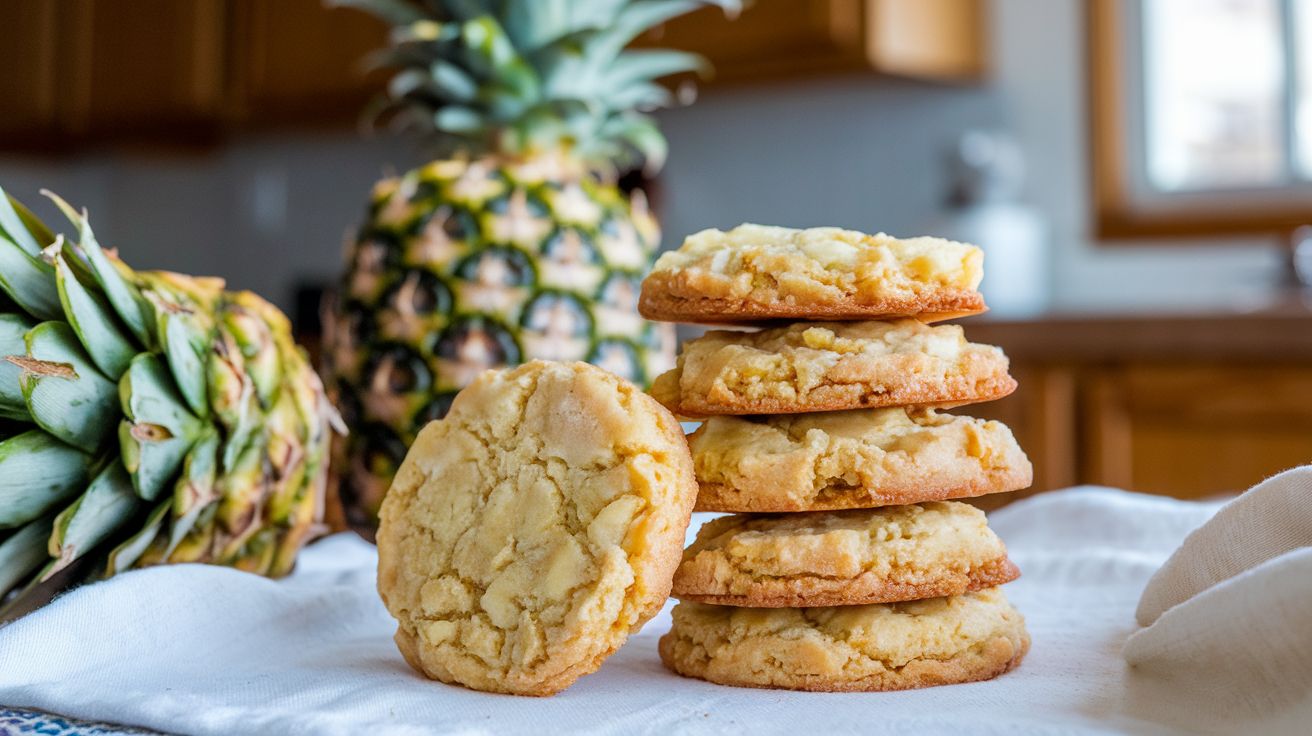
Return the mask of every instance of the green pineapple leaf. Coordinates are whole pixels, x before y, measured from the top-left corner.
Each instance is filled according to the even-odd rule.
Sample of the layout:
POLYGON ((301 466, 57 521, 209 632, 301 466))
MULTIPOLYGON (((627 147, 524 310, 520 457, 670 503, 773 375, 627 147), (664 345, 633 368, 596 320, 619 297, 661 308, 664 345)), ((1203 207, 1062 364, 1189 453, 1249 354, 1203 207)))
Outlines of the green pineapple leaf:
POLYGON ((30 421, 30 416, 28 412, 19 381, 22 370, 19 365, 4 359, 8 356, 26 356, 25 334, 35 325, 20 314, 0 314, 0 418, 4 418, 22 421, 30 421))
POLYGON ((89 477, 90 456, 40 430, 31 430, 0 442, 0 529, 24 525, 45 515, 81 491, 89 477))
POLYGON ((127 327, 140 345, 149 348, 157 347, 151 331, 153 323, 149 304, 141 295, 139 291, 130 286, 124 276, 124 272, 131 272, 120 262, 116 265, 100 246, 93 233, 88 219, 83 216, 79 236, 79 244, 97 283, 119 318, 127 327))
POLYGON ((485 122, 484 118, 471 108, 455 106, 446 106, 436 111, 434 115, 434 124, 437 129, 452 134, 466 136, 475 134, 482 130, 485 122))
POLYGON ((663 166, 668 154, 668 144, 654 120, 645 114, 631 113, 621 118, 613 118, 606 123, 609 129, 604 132, 605 139, 619 142, 624 148, 612 155, 619 157, 627 156, 635 162, 643 162, 650 174, 663 166))
MULTIPOLYGON (((695 54, 665 50, 630 51, 614 61, 605 73, 602 82, 605 88, 617 95, 633 85, 648 84, 647 80, 674 74, 692 71, 707 72, 709 68, 705 59, 695 54)), ((617 106, 611 109, 629 109, 617 106)))
POLYGON ((0 188, 0 239, 10 240, 30 256, 37 257, 45 247, 54 241, 56 236, 23 205, 6 194, 3 188, 0 188))
POLYGON ((130 479, 121 462, 115 460, 107 465, 96 477, 82 495, 56 517, 48 544, 48 553, 55 561, 40 574, 40 581, 46 581, 108 539, 137 513, 142 503, 134 493, 130 479))
POLYGON ((400 26, 424 20, 428 17, 428 13, 423 9, 415 4, 406 0, 326 0, 326 4, 332 7, 342 7, 359 9, 370 13, 393 25, 400 26))
POLYGON ((62 311, 54 277, 54 268, 38 256, 31 255, 17 243, 6 237, 0 237, 0 288, 15 303, 28 314, 39 320, 54 320, 62 318, 62 311))
POLYGON ((131 339, 120 327, 107 300, 87 288, 73 273, 65 254, 61 251, 54 255, 56 284, 64 311, 70 324, 90 357, 103 374, 113 380, 123 375, 132 359, 138 352, 131 339))
POLYGON ((54 519, 53 515, 32 521, 0 540, 0 591, 7 591, 17 586, 27 579, 49 562, 48 545, 54 519))
POLYGON ((107 559, 105 573, 106 577, 128 570, 135 566, 158 537, 168 518, 168 513, 172 505, 170 500, 157 505, 137 531, 110 552, 107 559))
POLYGON ((22 368, 20 383, 30 416, 36 424, 57 438, 89 453, 95 452, 114 430, 103 418, 117 415, 117 392, 115 384, 100 373, 83 350, 72 328, 64 322, 44 322, 31 329, 25 337, 27 356, 11 356, 6 359, 22 368))
POLYGON ((391 50, 370 57, 372 62, 397 69, 388 87, 388 101, 371 105, 366 114, 371 122, 432 132, 434 147, 441 153, 473 157, 490 152, 519 155, 560 148, 583 158, 595 172, 609 176, 639 164, 652 173, 663 163, 664 145, 652 139, 660 134, 653 124, 628 120, 635 111, 649 111, 676 103, 680 99, 654 82, 661 77, 692 71, 706 73, 710 69, 702 58, 685 52, 656 50, 626 51, 626 47, 646 30, 700 7, 714 4, 732 13, 742 6, 737 0, 442 0, 404 3, 351 0, 348 5, 372 11, 395 25, 391 50))
POLYGON ((569 0, 507 0, 505 11, 505 29, 516 48, 528 52, 557 41, 571 31, 570 23, 572 19, 571 5, 577 4, 569 0))
POLYGON ((119 441, 124 463, 138 495, 149 502, 157 499, 175 476, 189 450, 204 431, 202 422, 190 412, 175 388, 168 369, 156 354, 142 353, 135 357, 119 385, 121 406, 125 418, 119 427, 119 441))
POLYGON ((164 556, 169 557, 193 530, 203 511, 210 507, 217 498, 218 456, 221 440, 219 434, 211 426, 193 445, 184 462, 183 468, 175 486, 172 504, 173 523, 170 538, 164 556))

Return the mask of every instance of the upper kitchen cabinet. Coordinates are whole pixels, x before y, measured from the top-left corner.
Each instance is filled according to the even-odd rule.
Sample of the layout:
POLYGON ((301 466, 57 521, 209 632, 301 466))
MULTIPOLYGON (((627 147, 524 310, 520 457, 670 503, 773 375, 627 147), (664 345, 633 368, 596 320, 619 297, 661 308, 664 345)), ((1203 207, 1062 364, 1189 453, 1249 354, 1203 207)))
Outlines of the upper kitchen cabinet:
POLYGON ((967 82, 978 80, 987 70, 986 0, 756 0, 736 18, 727 18, 720 9, 709 7, 671 21, 658 31, 658 43, 701 53, 715 66, 715 81, 759 81, 794 75, 843 71, 867 71, 934 81, 967 82))
POLYGON ((0 114, 0 144, 7 148, 39 148, 74 140, 112 138, 126 132, 142 137, 212 126, 222 117, 225 101, 226 4, 221 0, 132 0, 132 13, 125 13, 123 0, 29 0, 0 4, 0 47, 4 47, 6 63, 0 69, 0 91, 6 102, 4 114, 0 114))
MULTIPOLYGON (((55 91, 61 129, 66 135, 97 138, 129 131, 145 136, 212 124, 222 116, 225 93, 224 55, 226 10, 224 0, 133 0, 128 13, 122 0, 62 0, 55 5, 58 86, 55 91)), ((41 6, 46 2, 24 3, 41 6)))
MULTIPOLYGON (((383 83, 381 76, 364 74, 362 58, 386 44, 387 29, 380 21, 355 9, 326 7, 323 0, 28 0, 0 3, 0 47, 6 50, 6 63, 0 66, 0 92, 7 106, 0 118, 0 150, 53 149, 65 151, 78 144, 111 141, 166 143, 210 142, 226 131, 274 126, 350 126, 383 83)), ((862 70, 937 81, 968 81, 980 77, 985 66, 984 0, 756 0, 735 20, 727 19, 719 9, 708 8, 670 22, 659 30, 661 44, 704 53, 716 66, 716 80, 767 80, 795 74, 862 70)))
POLYGON ((0 141, 6 142, 19 139, 31 140, 55 124, 58 114, 56 107, 56 81, 55 9, 53 3, 0 2, 0 48, 4 49, 5 63, 0 66, 0 98, 5 101, 4 110, 0 115, 0 141))
POLYGON ((366 73, 363 57, 387 44, 387 27, 370 15, 349 8, 325 8, 325 0, 232 0, 232 44, 230 54, 234 96, 232 113, 238 120, 263 124, 325 124, 339 126, 357 120, 364 105, 382 90, 386 75, 366 73))
POLYGON ((184 143, 211 141, 226 130, 280 124, 349 126, 380 84, 361 70, 361 58, 387 41, 384 25, 356 9, 327 8, 321 0, 27 0, 0 4, 0 46, 6 49, 6 63, 0 69, 0 92, 8 104, 0 119, 0 147, 10 150, 36 150, 105 141, 184 143))

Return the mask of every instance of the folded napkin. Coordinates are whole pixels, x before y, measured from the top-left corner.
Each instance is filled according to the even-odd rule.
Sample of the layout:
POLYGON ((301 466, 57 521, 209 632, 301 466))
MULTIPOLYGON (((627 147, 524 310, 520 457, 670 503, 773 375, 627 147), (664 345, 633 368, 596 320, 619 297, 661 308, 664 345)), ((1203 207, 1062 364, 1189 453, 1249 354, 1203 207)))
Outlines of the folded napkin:
MULTIPOLYGON (((1129 709, 1131 682, 1153 678, 1124 662, 1120 649, 1135 629, 1134 610, 1145 584, 1187 535, 1218 511, 1219 504, 1199 504, 1092 487, 1039 495, 999 510, 990 519, 1025 575, 1005 590, 1026 617, 1034 644, 1021 668, 993 681, 897 693, 833 694, 728 688, 675 676, 661 667, 655 640, 670 627, 666 610, 599 669, 556 698, 536 699, 484 694, 428 681, 409 670, 390 639, 394 626, 374 592, 374 549, 350 535, 337 535, 308 548, 291 578, 274 582, 223 568, 183 566, 139 570, 79 589, 0 631, 0 704, 173 732, 201 734, 520 734, 565 731, 594 734, 862 732, 904 734, 1170 733, 1182 726, 1147 703, 1129 709)), ((1200 714, 1240 728, 1253 721, 1225 721, 1220 702, 1200 705, 1200 714)), ((1167 622, 1167 612, 1146 632, 1167 622)))
POLYGON ((1201 730, 1225 731, 1238 726, 1312 734, 1312 467, 1301 467, 1266 480, 1220 510, 1213 518, 1192 533, 1150 580, 1139 602, 1136 618, 1144 628, 1128 638, 1123 654, 1132 667, 1130 708, 1150 710, 1180 726, 1201 730))

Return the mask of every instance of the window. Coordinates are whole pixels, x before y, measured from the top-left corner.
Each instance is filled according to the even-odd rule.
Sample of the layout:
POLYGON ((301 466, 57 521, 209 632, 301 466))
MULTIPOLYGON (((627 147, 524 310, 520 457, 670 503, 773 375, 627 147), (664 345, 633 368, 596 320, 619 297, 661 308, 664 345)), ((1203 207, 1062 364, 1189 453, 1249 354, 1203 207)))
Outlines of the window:
POLYGON ((1238 232, 1282 232, 1312 221, 1312 0, 1089 0, 1090 56, 1094 186, 1099 234, 1106 237, 1173 235, 1215 235, 1238 232))
POLYGON ((1296 84, 1290 86, 1295 90, 1294 123, 1298 145, 1298 167, 1302 176, 1312 179, 1312 0, 1296 0, 1293 5, 1292 21, 1293 36, 1298 51, 1295 55, 1296 60, 1292 70, 1296 84))

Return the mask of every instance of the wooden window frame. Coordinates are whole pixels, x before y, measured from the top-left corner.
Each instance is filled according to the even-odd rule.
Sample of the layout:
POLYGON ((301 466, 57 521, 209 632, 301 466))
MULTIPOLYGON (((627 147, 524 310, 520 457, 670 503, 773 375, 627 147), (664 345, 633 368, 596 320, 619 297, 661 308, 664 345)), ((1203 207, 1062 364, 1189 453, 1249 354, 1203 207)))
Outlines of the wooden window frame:
POLYGON ((1294 187, 1162 194, 1148 207, 1136 193, 1135 173, 1129 166, 1141 144, 1134 139, 1138 131, 1127 101, 1141 91, 1128 76, 1129 56, 1137 39, 1127 37, 1127 0, 1085 0, 1087 24, 1088 111, 1094 230, 1097 237, 1115 244, 1117 240, 1268 234, 1287 235, 1300 226, 1312 223, 1312 198, 1294 187))

